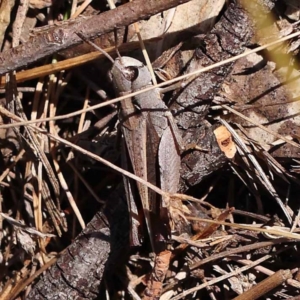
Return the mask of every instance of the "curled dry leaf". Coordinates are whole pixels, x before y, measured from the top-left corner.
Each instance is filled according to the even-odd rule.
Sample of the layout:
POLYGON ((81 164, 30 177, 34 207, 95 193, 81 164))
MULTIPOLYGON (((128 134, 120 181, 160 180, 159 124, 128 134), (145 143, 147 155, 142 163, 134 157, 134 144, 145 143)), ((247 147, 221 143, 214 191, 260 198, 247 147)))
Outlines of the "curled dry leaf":
POLYGON ((34 255, 34 251, 36 246, 36 244, 32 239, 29 234, 21 230, 17 230, 17 240, 18 242, 21 246, 26 252, 32 254, 30 255, 34 255))
POLYGON ((235 144, 232 139, 231 133, 227 130, 225 126, 221 126, 214 130, 214 133, 218 144, 221 150, 223 151, 227 158, 232 159, 235 155, 236 151, 236 147, 235 144))

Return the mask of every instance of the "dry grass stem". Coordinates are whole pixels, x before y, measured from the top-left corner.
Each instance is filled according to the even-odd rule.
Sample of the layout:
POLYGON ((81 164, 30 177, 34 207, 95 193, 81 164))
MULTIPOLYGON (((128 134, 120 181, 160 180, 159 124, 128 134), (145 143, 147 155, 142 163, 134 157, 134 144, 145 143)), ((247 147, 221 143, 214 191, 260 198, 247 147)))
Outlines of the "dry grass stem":
POLYGON ((44 118, 36 120, 32 120, 21 122, 17 122, 12 125, 11 124, 1 125, 0 129, 8 128, 16 126, 24 126, 35 123, 40 122, 45 122, 57 120, 61 120, 73 117, 81 114, 87 112, 107 106, 113 104, 117 103, 129 97, 132 97, 154 89, 158 88, 180 81, 189 77, 203 73, 218 67, 229 63, 237 60, 250 54, 259 52, 269 47, 285 41, 291 39, 300 35, 300 31, 295 33, 294 33, 270 43, 245 52, 244 53, 225 60, 219 63, 213 64, 185 75, 179 76, 171 80, 166 81, 156 85, 151 86, 147 88, 137 92, 131 93, 125 96, 121 96, 116 98, 90 107, 86 109, 82 109, 71 113, 51 118, 44 118))

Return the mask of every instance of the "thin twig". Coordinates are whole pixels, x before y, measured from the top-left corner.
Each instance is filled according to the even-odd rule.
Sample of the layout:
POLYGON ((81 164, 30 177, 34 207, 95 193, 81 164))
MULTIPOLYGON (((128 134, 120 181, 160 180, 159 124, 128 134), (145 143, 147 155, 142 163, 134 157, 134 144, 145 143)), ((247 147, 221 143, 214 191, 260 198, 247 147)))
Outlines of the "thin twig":
MULTIPOLYGON (((242 259, 239 257, 234 257, 230 256, 229 258, 228 256, 228 260, 233 260, 244 265, 248 265, 253 262, 252 261, 247 259, 242 259)), ((275 272, 262 266, 256 266, 255 269, 259 272, 263 273, 269 276, 273 275, 275 272)), ((296 288, 300 289, 300 282, 294 279, 288 279, 286 283, 296 288)))
POLYGON ((279 270, 273 274, 250 289, 242 294, 234 298, 233 300, 255 300, 263 296, 286 281, 287 279, 291 279, 292 275, 290 270, 279 270))
POLYGON ((224 275, 195 287, 187 290, 177 296, 171 299, 174 300, 178 300, 184 298, 188 295, 195 292, 221 281, 222 281, 233 276, 235 276, 245 271, 250 269, 264 261, 270 258, 270 255, 267 255, 255 261, 251 264, 247 266, 245 266, 241 268, 224 275))
MULTIPOLYGON (((58 136, 51 134, 44 130, 40 128, 33 125, 30 125, 31 128, 41 133, 47 135, 51 139, 58 142, 66 145, 85 155, 94 159, 100 162, 114 170, 146 186, 167 199, 175 200, 188 200, 194 202, 198 202, 202 204, 208 205, 212 207, 213 206, 208 204, 210 203, 206 203, 188 195, 175 193, 173 194, 162 191, 161 189, 139 177, 117 166, 112 163, 89 151, 66 140, 58 136)), ((21 121, 21 118, 11 113, 3 107, 0 106, 0 112, 10 118, 17 121, 21 121)))
POLYGON ((242 247, 235 248, 212 255, 198 262, 197 262, 190 266, 190 269, 193 270, 198 268, 203 265, 216 260, 219 259, 227 257, 234 254, 242 253, 250 251, 256 249, 273 246, 282 243, 295 242, 295 240, 291 240, 284 238, 277 238, 279 239, 268 241, 255 243, 250 245, 240 246, 242 247))
MULTIPOLYGON (((56 158, 56 150, 54 141, 52 141, 52 145, 51 149, 54 149, 51 153, 53 160, 53 164, 57 174, 61 186, 64 190, 70 205, 72 208, 80 224, 82 229, 84 229, 86 225, 80 211, 74 198, 69 188, 66 180, 64 175, 61 170, 60 166, 56 158)), ((49 113, 50 117, 54 117, 56 113, 57 108, 57 104, 59 96, 59 88, 61 85, 61 81, 62 71, 59 75, 59 79, 58 80, 56 76, 53 76, 53 82, 57 83, 55 86, 56 86, 56 90, 53 89, 53 91, 50 96, 51 96, 50 101, 50 106, 49 113)), ((50 132, 53 136, 57 135, 55 127, 54 121, 50 121, 52 122, 49 122, 49 130, 50 132)), ((53 87, 54 88, 54 84, 53 87)))
POLYGON ((242 229, 259 232, 265 232, 270 234, 274 234, 275 236, 288 238, 298 240, 300 241, 300 235, 298 234, 293 233, 285 231, 282 231, 274 229, 268 228, 269 229, 263 228, 259 228, 248 225, 239 224, 213 220, 201 218, 193 217, 186 216, 187 221, 188 220, 205 222, 211 224, 217 224, 231 227, 236 228, 242 229))

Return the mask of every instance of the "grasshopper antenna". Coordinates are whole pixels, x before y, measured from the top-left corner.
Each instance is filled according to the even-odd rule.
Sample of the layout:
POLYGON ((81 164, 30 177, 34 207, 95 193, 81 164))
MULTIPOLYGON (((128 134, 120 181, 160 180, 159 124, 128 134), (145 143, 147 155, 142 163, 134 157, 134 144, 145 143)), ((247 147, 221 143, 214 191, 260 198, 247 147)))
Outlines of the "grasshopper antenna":
MULTIPOLYGON (((105 51, 94 43, 86 38, 81 32, 76 32, 77 35, 85 42, 93 47, 99 51, 109 59, 112 63, 113 64, 115 63, 114 59, 105 51)), ((117 51, 118 55, 120 54, 117 51)))
POLYGON ((121 62, 121 56, 118 49, 118 38, 117 33, 117 29, 115 26, 114 31, 115 48, 116 52, 121 62))

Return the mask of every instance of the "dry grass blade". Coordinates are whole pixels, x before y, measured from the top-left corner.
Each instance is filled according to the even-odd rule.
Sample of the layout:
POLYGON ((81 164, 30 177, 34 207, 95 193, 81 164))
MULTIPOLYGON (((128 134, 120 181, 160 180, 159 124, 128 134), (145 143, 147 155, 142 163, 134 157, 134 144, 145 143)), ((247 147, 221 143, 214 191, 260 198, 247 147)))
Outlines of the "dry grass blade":
POLYGON ((205 219, 201 218, 191 217, 187 216, 186 218, 189 220, 200 221, 205 223, 222 225, 227 226, 234 228, 243 229, 257 232, 270 234, 278 237, 278 238, 282 237, 289 238, 291 239, 300 241, 300 234, 293 233, 274 229, 257 228, 249 225, 245 225, 233 223, 224 222, 220 221, 205 219))
MULTIPOLYGON (((100 162, 114 170, 146 186, 167 199, 170 199, 176 201, 176 199, 181 200, 188 200, 193 202, 197 202, 204 203, 204 202, 196 198, 187 195, 181 194, 176 193, 172 194, 162 191, 161 189, 137 176, 121 168, 93 153, 66 140, 58 136, 53 135, 44 130, 33 125, 30 125, 31 128, 41 133, 47 135, 51 139, 58 142, 68 146, 81 153, 100 162)), ((21 118, 7 111, 4 107, 0 107, 0 113, 18 122, 22 120, 21 118)))
MULTIPOLYGON (((92 1, 93 0, 86 0, 80 5, 81 6, 77 8, 75 12, 71 15, 70 19, 74 19, 80 15, 92 1)), ((73 5, 74 7, 74 3, 78 2, 73 0, 72 6, 73 5)))
POLYGON ((17 296, 23 291, 25 287, 29 285, 41 274, 57 261, 57 258, 54 258, 52 259, 41 267, 37 272, 28 278, 25 278, 20 281, 17 286, 15 286, 13 291, 11 292, 10 293, 10 299, 16 299, 17 296))
POLYGON ((6 214, 0 212, 1 217, 8 221, 9 223, 18 228, 19 228, 24 231, 32 235, 34 235, 38 236, 42 238, 51 237, 55 237, 55 235, 51 234, 45 234, 39 231, 34 228, 27 227, 27 226, 12 218, 6 214))
POLYGON ((277 202, 281 208, 285 215, 289 223, 292 224, 292 219, 287 209, 278 195, 276 191, 266 175, 261 167, 255 158, 253 154, 249 151, 247 147, 242 140, 231 126, 224 120, 220 119, 220 121, 231 133, 235 141, 241 148, 244 153, 249 159, 253 164, 255 166, 255 170, 258 172, 260 180, 264 184, 266 188, 271 194, 277 202))
MULTIPOLYGON (((206 238, 210 236, 216 231, 220 224, 216 223, 211 223, 210 225, 206 227, 206 228, 190 238, 192 239, 190 240, 195 241, 201 239, 206 238)), ((234 209, 227 209, 218 216, 216 220, 217 222, 220 221, 226 220, 229 216, 233 210, 234 209)), ((180 252, 187 248, 188 244, 182 244, 175 249, 176 253, 180 252)))
POLYGON ((252 250, 260 249, 266 247, 270 247, 283 243, 289 243, 287 242, 295 243, 295 240, 288 239, 284 238, 277 238, 279 239, 275 239, 268 241, 255 243, 253 244, 241 246, 237 248, 234 248, 214 254, 199 261, 192 264, 190 267, 191 270, 194 270, 204 265, 220 259, 226 258, 236 254, 248 252, 252 250))
POLYGON ((144 58, 146 62, 146 64, 151 75, 152 81, 154 85, 157 85, 157 81, 154 73, 150 59, 147 51, 143 40, 140 32, 138 23, 134 23, 135 30, 139 40, 140 45, 144 58))
MULTIPOLYGON (((132 97, 154 89, 168 85, 173 83, 178 82, 191 76, 197 75, 229 63, 253 53, 256 53, 276 44, 281 43, 287 40, 291 39, 300 35, 300 31, 295 33, 294 33, 270 43, 263 46, 258 47, 252 50, 247 51, 240 55, 235 56, 229 59, 227 59, 219 63, 217 63, 193 72, 175 78, 150 87, 137 92, 131 93, 125 96, 118 97, 112 100, 92 106, 86 109, 79 110, 75 112, 51 118, 43 118, 35 120, 32 120, 24 122, 17 122, 13 125, 9 124, 0 126, 0 129, 9 128, 15 126, 24 126, 40 122, 45 122, 57 120, 61 120, 73 117, 81 114, 85 112, 91 111, 113 104, 117 103, 129 97, 132 97)), ((295 144, 297 148, 300 145, 295 144)))
MULTIPOLYGON (((25 130, 26 130, 30 140, 31 146, 35 151, 36 154, 43 164, 46 172, 48 176, 54 190, 56 197, 58 198, 60 191, 59 184, 57 180, 54 172, 49 161, 40 145, 38 138, 31 129, 31 128, 26 127, 25 130)), ((15 98, 16 108, 19 114, 21 115, 22 119, 27 119, 26 115, 24 112, 22 104, 20 99, 18 95, 15 95, 15 98)), ((12 81, 12 84, 15 84, 15 76, 11 75, 10 81, 12 81)))
MULTIPOLYGON (((16 73, 16 79, 18 84, 25 81, 34 79, 53 74, 60 71, 67 70, 83 65, 103 57, 105 56, 101 53, 97 51, 67 59, 53 63, 22 71, 16 73)), ((123 44, 119 47, 119 51, 122 52, 138 49, 139 45, 139 42, 133 42, 129 43, 123 44)), ((111 55, 115 53, 116 51, 115 47, 109 47, 109 48, 102 49, 107 53, 111 55)), ((5 83, 4 76, 1 77, 0 86, 4 87, 5 83)))
POLYGON ((219 277, 215 279, 209 281, 198 286, 185 291, 178 295, 172 298, 172 300, 176 300, 183 299, 188 295, 200 290, 206 287, 214 284, 218 282, 222 281, 231 277, 239 274, 256 266, 260 264, 270 258, 270 255, 266 255, 250 264, 239 269, 231 272, 225 275, 219 277))
MULTIPOLYGON (((256 269, 257 271, 269 276, 273 275, 275 272, 262 266, 258 266, 253 269, 256 269)), ((231 256, 229 259, 229 260, 233 260, 238 262, 244 265, 248 265, 249 264, 253 262, 250 260, 245 259, 241 259, 238 257, 231 256)), ((299 289, 300 288, 300 284, 299 281, 292 279, 287 279, 286 283, 294 287, 299 289)))
POLYGON ((281 135, 271 130, 270 130, 264 126, 253 120, 247 117, 241 113, 232 108, 227 105, 220 105, 224 108, 228 110, 242 118, 255 125, 269 133, 286 142, 294 146, 295 147, 300 148, 300 145, 281 135))

